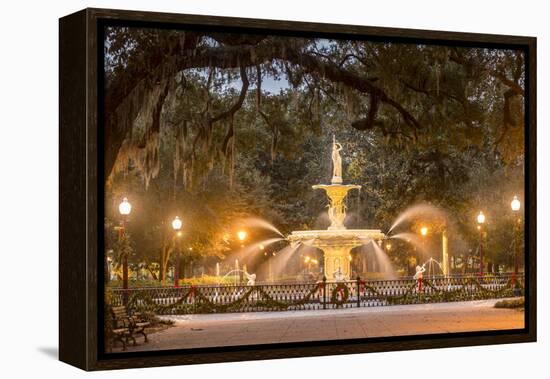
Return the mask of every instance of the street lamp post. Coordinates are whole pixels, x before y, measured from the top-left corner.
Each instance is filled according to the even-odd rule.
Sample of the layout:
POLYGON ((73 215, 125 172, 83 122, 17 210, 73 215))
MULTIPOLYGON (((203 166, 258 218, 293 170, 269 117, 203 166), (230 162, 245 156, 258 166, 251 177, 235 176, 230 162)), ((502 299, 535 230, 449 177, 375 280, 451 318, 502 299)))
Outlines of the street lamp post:
MULTIPOLYGON (((125 223, 130 213, 131 213, 132 207, 130 203, 125 196, 122 201, 119 205, 119 212, 121 216, 119 231, 119 242, 122 243, 125 233, 125 223)), ((128 254, 126 253, 122 256, 123 262, 123 289, 126 290, 128 289, 128 254)))
POLYGON ((106 261, 106 275, 105 282, 108 283, 109 283, 111 276, 111 266, 112 258, 109 256, 107 256, 106 261))
POLYGON ((478 228, 479 232, 479 242, 480 262, 480 266, 479 273, 481 277, 483 274, 484 269, 483 248, 483 229, 482 227, 485 222, 485 216, 482 211, 480 211, 477 217, 478 228))
MULTIPOLYGON (((241 249, 242 248, 244 248, 244 242, 247 238, 248 235, 246 231, 242 230, 239 230, 236 234, 240 244, 241 249)), ((238 277, 240 282, 242 282, 244 277, 244 275, 243 270, 239 270, 239 269, 240 268, 236 267, 238 277)))
POLYGON ((179 287, 180 269, 180 252, 179 239, 181 236, 182 221, 177 215, 172 222, 172 227, 175 233, 174 237, 175 249, 176 258, 174 270, 174 287, 179 287))
POLYGON ((521 207, 521 203, 515 195, 511 203, 511 208, 514 214, 516 215, 515 220, 515 246, 514 269, 514 280, 516 279, 519 271, 519 252, 520 236, 520 232, 521 218, 519 212, 521 207))

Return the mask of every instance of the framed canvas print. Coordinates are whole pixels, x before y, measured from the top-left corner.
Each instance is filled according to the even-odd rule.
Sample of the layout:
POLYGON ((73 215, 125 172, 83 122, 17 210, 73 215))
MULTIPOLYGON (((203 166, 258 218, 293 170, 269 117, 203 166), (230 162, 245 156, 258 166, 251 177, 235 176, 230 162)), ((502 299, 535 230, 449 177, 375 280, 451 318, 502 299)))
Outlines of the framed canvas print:
POLYGON ((95 9, 87 9, 60 19, 60 360, 88 370, 92 370, 536 341, 536 151, 536 40, 532 37, 490 35, 95 9))

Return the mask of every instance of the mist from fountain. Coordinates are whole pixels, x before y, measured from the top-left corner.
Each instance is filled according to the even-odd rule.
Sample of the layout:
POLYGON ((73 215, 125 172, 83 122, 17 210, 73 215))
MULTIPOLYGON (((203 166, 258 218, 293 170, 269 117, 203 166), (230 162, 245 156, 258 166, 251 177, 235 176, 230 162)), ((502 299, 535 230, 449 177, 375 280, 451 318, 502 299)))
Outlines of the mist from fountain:
POLYGON ((232 251, 227 254, 224 259, 225 262, 232 262, 236 260, 248 264, 249 267, 253 267, 266 248, 271 245, 279 242, 284 240, 285 238, 275 237, 273 238, 269 238, 256 242, 244 245, 240 248, 232 251))
POLYGON ((326 229, 331 222, 328 214, 326 211, 322 211, 324 212, 319 213, 315 220, 313 224, 313 229, 322 229, 322 228, 326 229))
POLYGON ((254 229, 263 229, 272 232, 279 237, 268 238, 248 244, 244 244, 238 249, 232 251, 223 259, 227 262, 231 262, 235 260, 238 260, 242 262, 246 262, 249 266, 254 266, 259 257, 261 252, 269 246, 275 243, 285 240, 284 235, 275 226, 263 219, 253 217, 250 217, 239 220, 239 226, 254 229))
POLYGON ((421 254, 426 256, 429 255, 428 245, 423 241, 421 237, 414 233, 408 232, 404 232, 402 233, 398 233, 387 238, 392 239, 398 239, 406 242, 410 244, 414 247, 421 252, 421 254))
POLYGON ((346 213, 346 217, 344 221, 345 225, 357 225, 359 222, 361 216, 359 212, 358 211, 354 211, 352 212, 348 212, 346 213))
POLYGON ((237 251, 238 255, 242 257, 247 257, 252 253, 263 250, 270 245, 271 245, 277 242, 285 240, 286 239, 278 237, 276 238, 270 238, 246 245, 246 246, 238 250, 237 251))
POLYGON ((280 278, 285 270, 289 271, 288 270, 288 262, 293 256, 300 248, 303 244, 298 243, 296 244, 290 244, 282 249, 278 251, 268 258, 269 259, 259 267, 259 271, 263 270, 268 269, 267 271, 271 273, 271 279, 280 278))

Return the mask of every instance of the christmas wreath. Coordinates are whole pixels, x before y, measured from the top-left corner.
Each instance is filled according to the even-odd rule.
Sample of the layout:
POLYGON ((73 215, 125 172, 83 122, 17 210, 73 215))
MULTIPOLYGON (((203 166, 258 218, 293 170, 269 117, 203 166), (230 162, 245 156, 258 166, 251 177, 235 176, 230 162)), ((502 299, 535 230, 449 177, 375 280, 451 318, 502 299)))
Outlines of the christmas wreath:
POLYGON ((335 304, 338 306, 336 307, 340 307, 345 303, 346 303, 349 298, 349 290, 345 283, 338 283, 336 287, 332 290, 331 295, 331 303, 335 304))

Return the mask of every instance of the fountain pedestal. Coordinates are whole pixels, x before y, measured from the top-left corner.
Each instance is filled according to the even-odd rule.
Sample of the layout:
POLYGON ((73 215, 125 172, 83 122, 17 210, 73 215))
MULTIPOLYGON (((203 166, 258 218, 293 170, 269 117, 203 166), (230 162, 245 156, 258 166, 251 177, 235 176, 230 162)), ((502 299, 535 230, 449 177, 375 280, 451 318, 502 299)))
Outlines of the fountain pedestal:
POLYGON ((350 253, 347 248, 343 248, 338 246, 323 246, 322 249, 324 253, 324 265, 325 275, 329 281, 332 280, 337 280, 337 275, 341 274, 343 278, 347 280, 351 278, 351 266, 350 253))
POLYGON ((344 222, 346 215, 346 206, 344 202, 348 192, 353 189, 360 189, 361 185, 353 185, 335 184, 333 183, 329 185, 320 184, 311 186, 314 189, 324 189, 329 200, 328 209, 328 213, 331 224, 328 228, 328 230, 345 230, 344 222))

